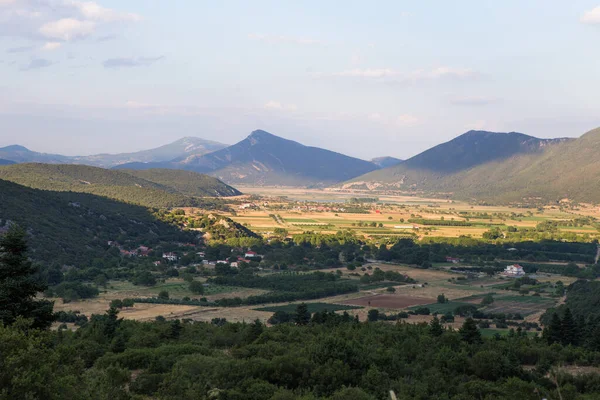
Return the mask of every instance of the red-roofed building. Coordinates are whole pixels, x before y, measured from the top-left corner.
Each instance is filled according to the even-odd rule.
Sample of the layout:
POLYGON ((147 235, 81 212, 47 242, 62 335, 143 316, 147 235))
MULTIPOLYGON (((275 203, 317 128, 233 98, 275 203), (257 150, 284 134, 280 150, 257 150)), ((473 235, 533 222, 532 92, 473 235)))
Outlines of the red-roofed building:
POLYGON ((524 270, 523 267, 518 264, 513 264, 515 265, 511 265, 507 266, 503 272, 504 275, 509 276, 517 277, 526 275, 524 270))

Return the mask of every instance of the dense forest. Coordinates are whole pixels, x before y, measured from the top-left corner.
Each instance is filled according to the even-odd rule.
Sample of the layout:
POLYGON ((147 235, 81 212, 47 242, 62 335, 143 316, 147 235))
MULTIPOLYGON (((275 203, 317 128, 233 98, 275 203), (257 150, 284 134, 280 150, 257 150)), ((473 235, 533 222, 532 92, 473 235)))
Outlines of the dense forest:
POLYGON ((152 247, 173 242, 186 242, 194 239, 194 234, 182 231, 175 226, 162 221, 150 209, 90 194, 67 192, 54 192, 32 189, 6 181, 0 180, 0 228, 16 223, 26 228, 31 239, 32 249, 30 255, 35 260, 46 264, 71 265, 84 268, 100 262, 117 264, 121 257, 117 248, 108 246, 108 241, 115 241, 132 248, 142 245, 152 247))

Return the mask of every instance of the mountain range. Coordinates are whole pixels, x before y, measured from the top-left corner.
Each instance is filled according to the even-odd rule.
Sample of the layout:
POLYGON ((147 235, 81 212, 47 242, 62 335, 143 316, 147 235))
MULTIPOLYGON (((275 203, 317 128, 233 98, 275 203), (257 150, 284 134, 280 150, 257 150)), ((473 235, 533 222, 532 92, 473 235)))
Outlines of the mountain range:
POLYGON ((146 205, 185 204, 188 200, 208 196, 228 196, 240 193, 227 184, 244 185, 327 187, 373 191, 397 191, 494 202, 555 201, 566 199, 583 202, 600 202, 600 129, 595 129, 578 138, 543 139, 516 132, 502 133, 482 131, 470 131, 405 160, 388 157, 381 157, 366 161, 279 137, 259 129, 230 147, 196 138, 186 138, 154 150, 108 156, 70 157, 34 152, 17 145, 0 149, 0 163, 40 161, 47 166, 20 164, 0 167, 0 178, 42 189, 73 190, 99 194, 108 193, 111 197, 146 205), (65 164, 93 162, 109 166, 114 163, 132 159, 137 161, 115 164, 108 184, 92 181, 102 174, 81 168, 72 173, 69 182, 64 181, 65 164), (131 181, 124 185, 119 183, 123 175, 131 181), (158 201, 159 192, 167 199, 158 201))
POLYGON ((576 139, 541 139, 518 133, 501 133, 470 131, 446 143, 438 145, 395 166, 370 173, 353 179, 341 186, 346 189, 395 190, 447 195, 454 198, 487 200, 499 202, 539 201, 556 201, 567 199, 582 202, 600 202, 600 129, 595 129, 576 139))
MULTIPOLYGON (((153 149, 130 153, 110 154, 101 154, 86 156, 67 156, 35 152, 19 145, 13 145, 0 148, 0 159, 13 162, 18 163, 33 163, 68 164, 81 164, 109 168, 122 164, 134 162, 157 162, 168 161, 187 156, 191 154, 198 155, 202 155, 227 147, 227 145, 212 141, 194 137, 185 137, 172 143, 153 149)), ((1 160, 0 165, 4 165, 1 160)))
POLYGON ((231 184, 299 186, 326 186, 337 182, 341 182, 377 169, 378 167, 373 163, 320 148, 307 146, 274 135, 262 130, 256 130, 243 140, 233 145, 214 152, 199 156, 194 155, 174 160, 170 163, 126 164, 116 167, 138 169, 156 167, 177 168, 209 174, 231 184))
POLYGON ((107 168, 132 170, 163 169, 183 170, 208 174, 231 184, 298 186, 326 186, 344 181, 394 163, 398 160, 387 156, 370 162, 320 148, 303 145, 297 142, 279 137, 262 130, 256 130, 243 140, 231 146, 198 138, 188 137, 158 148, 134 153, 110 154, 71 157, 54 154, 39 153, 18 145, 0 148, 0 158, 7 160, 7 164, 12 163, 82 164, 107 168))
POLYGON ((403 160, 393 157, 388 156, 373 158, 370 162, 381 168, 385 168, 393 166, 403 162, 403 160))

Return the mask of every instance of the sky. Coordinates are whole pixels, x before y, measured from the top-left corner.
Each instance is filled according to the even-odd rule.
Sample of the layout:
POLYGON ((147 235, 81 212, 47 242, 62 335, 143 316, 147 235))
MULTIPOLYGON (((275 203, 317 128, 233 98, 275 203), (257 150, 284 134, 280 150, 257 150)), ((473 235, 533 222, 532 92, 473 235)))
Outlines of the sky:
POLYGON ((36 151, 73 155, 128 152, 156 147, 189 135, 233 145, 257 128, 303 143, 366 159, 381 156, 406 158, 472 129, 503 132, 516 131, 539 137, 576 137, 600 125, 600 0, 540 0, 380 1, 197 0, 0 0, 0 146, 19 144, 36 151))

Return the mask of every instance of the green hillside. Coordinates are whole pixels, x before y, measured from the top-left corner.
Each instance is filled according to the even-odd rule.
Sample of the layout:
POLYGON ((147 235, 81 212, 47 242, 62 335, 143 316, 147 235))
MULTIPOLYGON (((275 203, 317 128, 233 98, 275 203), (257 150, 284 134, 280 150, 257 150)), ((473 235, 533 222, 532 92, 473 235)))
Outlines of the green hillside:
MULTIPOLYGON (((213 208, 219 204, 217 200, 207 200, 195 198, 187 194, 179 192, 176 188, 147 180, 121 171, 81 165, 45 164, 18 164, 0 167, 0 179, 8 180, 26 186, 38 189, 58 191, 69 191, 94 194, 149 207, 174 207, 193 206, 213 208)), ((210 185, 216 185, 215 181, 209 180, 210 185)))
POLYGON ((213 177, 189 171, 169 169, 150 169, 146 170, 118 170, 150 182, 171 188, 182 194, 198 197, 223 197, 240 195, 241 193, 236 189, 224 183, 213 177))
POLYGON ((190 234, 182 231, 172 225, 159 221, 147 208, 121 202, 90 194, 69 192, 54 192, 33 189, 0 179, 0 229, 10 223, 17 223, 27 229, 32 247, 30 256, 37 261, 87 267, 96 259, 112 259, 118 256, 118 250, 108 248, 107 243, 110 240, 133 246, 141 244, 153 246, 161 242, 190 241, 190 234))
MULTIPOLYGON (((349 187, 378 189, 393 189, 421 193, 445 195, 461 199, 476 199, 501 202, 530 201, 555 201, 568 198, 574 201, 587 202, 600 202, 600 128, 585 134, 577 139, 567 140, 561 139, 543 141, 532 147, 530 142, 528 150, 509 153, 505 152, 503 156, 489 159, 479 157, 478 162, 472 162, 475 156, 467 152, 451 152, 452 146, 445 147, 449 154, 442 158, 430 158, 428 163, 424 161, 429 158, 417 156, 399 165, 378 171, 356 178, 344 186, 349 187), (459 168, 442 168, 451 157, 452 153, 459 168)), ((469 151, 475 151, 476 147, 471 146, 469 151)))

